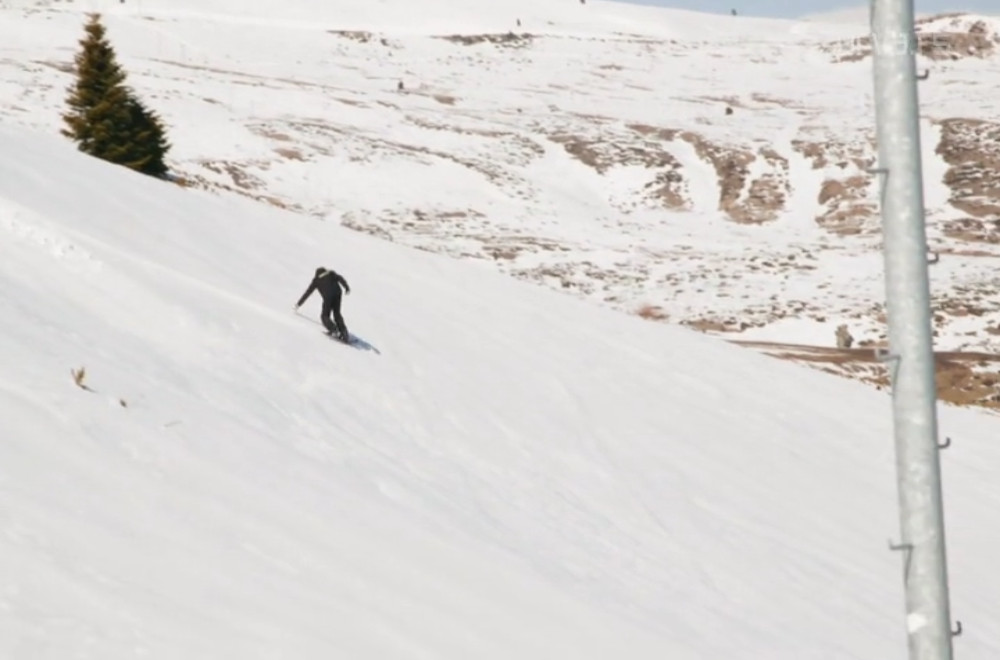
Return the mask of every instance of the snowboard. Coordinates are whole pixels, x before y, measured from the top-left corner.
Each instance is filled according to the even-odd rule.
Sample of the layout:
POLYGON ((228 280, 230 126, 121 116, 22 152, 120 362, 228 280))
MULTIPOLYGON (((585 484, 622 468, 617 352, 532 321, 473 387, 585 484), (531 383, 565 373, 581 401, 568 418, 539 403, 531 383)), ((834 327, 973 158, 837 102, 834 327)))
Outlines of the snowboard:
POLYGON ((330 340, 347 345, 352 346, 356 346, 357 342, 355 338, 350 336, 346 339, 342 338, 339 334, 335 333, 331 333, 324 331, 324 333, 330 340))
POLYGON ((335 333, 329 333, 324 330, 324 334, 329 340, 349 346, 356 350, 372 352, 376 354, 380 354, 380 351, 362 338, 352 335, 346 340, 341 339, 339 335, 335 333))

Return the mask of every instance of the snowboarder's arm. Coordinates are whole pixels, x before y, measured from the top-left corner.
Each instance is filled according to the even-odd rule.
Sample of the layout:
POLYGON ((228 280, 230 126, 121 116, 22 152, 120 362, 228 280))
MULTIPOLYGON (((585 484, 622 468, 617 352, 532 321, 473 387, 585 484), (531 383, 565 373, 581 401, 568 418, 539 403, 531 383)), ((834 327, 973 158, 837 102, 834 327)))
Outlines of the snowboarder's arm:
POLYGON ((350 294, 350 288, 345 278, 339 274, 335 274, 338 281, 343 287, 346 293, 350 294))
POLYGON ((313 279, 306 291, 302 295, 296 304, 296 307, 300 307, 309 297, 315 290, 317 286, 317 280, 313 279))

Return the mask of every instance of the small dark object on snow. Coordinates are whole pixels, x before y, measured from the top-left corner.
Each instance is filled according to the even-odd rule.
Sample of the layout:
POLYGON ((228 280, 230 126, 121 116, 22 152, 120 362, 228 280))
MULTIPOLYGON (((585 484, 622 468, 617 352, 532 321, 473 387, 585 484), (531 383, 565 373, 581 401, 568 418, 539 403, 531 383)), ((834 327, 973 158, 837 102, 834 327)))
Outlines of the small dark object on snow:
POLYGON ((733 110, 732 107, 727 106, 725 110, 725 114, 728 116, 733 114, 733 110))
POLYGON ((296 304, 296 310, 305 302, 314 291, 318 290, 323 300, 320 319, 329 334, 338 334, 341 339, 346 342, 350 342, 350 337, 340 310, 342 298, 341 286, 346 294, 350 294, 350 288, 346 280, 339 274, 332 270, 322 267, 318 267, 310 284, 296 304), (334 321, 329 318, 332 312, 334 321))

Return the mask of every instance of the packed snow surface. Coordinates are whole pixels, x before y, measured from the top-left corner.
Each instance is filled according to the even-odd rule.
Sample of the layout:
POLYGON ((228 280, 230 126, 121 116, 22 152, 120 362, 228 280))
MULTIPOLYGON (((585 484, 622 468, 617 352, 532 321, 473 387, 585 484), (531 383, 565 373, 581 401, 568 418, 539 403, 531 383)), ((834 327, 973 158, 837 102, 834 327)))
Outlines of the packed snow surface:
MULTIPOLYGON (((243 199, 156 181, 82 155, 56 133, 60 86, 29 85, 53 48, 79 38, 80 18, 56 10, 25 21, 24 9, 99 9, 149 31, 123 31, 122 50, 163 47, 194 57, 198 49, 259 47, 261 62, 238 65, 269 76, 267 58, 287 57, 334 21, 338 28, 392 20, 400 34, 493 21, 495 3, 433 1, 406 15, 398 3, 247 2, 236 30, 230 2, 31 3, 1 0, 5 55, 38 50, 25 75, 0 83, 19 90, 19 104, 0 125, 0 624, 0 658, 128 660, 522 659, 845 660, 906 657, 901 556, 887 547, 899 539, 890 404, 887 394, 670 325, 654 323, 501 274, 491 265, 408 248, 344 227, 325 211, 314 217, 243 199), (315 297, 296 313, 292 307, 320 265, 340 271, 352 285, 343 310, 358 347, 341 345, 323 336, 315 297), (279 20, 302 41, 263 39, 279 20)), ((955 650, 963 660, 1000 658, 1000 597, 996 417, 942 406, 940 433, 953 441, 942 455, 953 615, 964 625, 955 650)), ((169 110, 228 89, 229 103, 278 115, 303 110, 369 125, 373 145, 406 128, 302 94, 211 82, 212 72, 150 61, 148 77, 188 89, 169 110)), ((378 158, 333 180, 334 165, 309 181, 324 204, 364 205, 385 195, 430 197, 441 171, 378 158)), ((626 30, 677 32, 678 16, 590 1, 596 12, 571 23, 563 3, 519 0, 502 10, 578 35, 603 31, 612 16, 626 30)), ((253 136, 207 100, 178 122, 178 152, 245 155, 253 136)), ((548 151, 534 167, 567 184, 542 198, 557 217, 571 218, 589 204, 584 176, 548 151)), ((719 244, 718 221, 686 225, 697 244, 719 244)), ((300 187, 310 165, 291 160, 272 179, 300 187)), ((764 36, 784 22, 745 19, 764 36)), ((738 28, 719 23, 720 38, 739 38, 738 28)), ((472 182, 455 169, 453 195, 472 182)), ((693 190, 697 205, 707 205, 712 190, 693 190)), ((848 265, 869 258, 833 252, 848 265)), ((581 237, 570 224, 552 230, 581 237)))
MULTIPOLYGON (((0 453, 0 656, 12 658, 553 658, 812 658, 903 657, 900 558, 886 548, 897 527, 888 397, 867 387, 776 360, 688 330, 649 323, 443 256, 414 251, 314 219, 152 180, 82 155, 58 138, 4 125, 0 130, 0 338, 2 434, 0 453), (320 263, 340 270, 353 286, 344 313, 360 348, 336 344, 316 325, 317 300, 295 313, 292 305, 320 263), (79 388, 69 371, 85 369, 79 388)), ((998 549, 995 418, 944 408, 941 428, 955 440, 944 456, 954 612, 963 620, 962 657, 986 660, 1000 652, 1000 577, 991 569, 998 549)))

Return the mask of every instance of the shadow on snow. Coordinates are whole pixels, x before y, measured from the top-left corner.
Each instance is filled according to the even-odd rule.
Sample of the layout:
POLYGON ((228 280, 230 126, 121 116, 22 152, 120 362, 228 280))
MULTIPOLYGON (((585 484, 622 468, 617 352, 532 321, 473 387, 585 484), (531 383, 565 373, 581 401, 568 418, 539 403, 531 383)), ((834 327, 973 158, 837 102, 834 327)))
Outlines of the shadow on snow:
MULTIPOLYGON (((351 337, 351 341, 345 344, 360 350, 363 350, 373 352, 376 354, 380 355, 381 353, 376 347, 354 333, 350 333, 351 337)), ((323 327, 322 323, 315 319, 306 316, 296 311, 296 315, 317 325, 323 327)), ((330 334, 329 338, 333 341, 341 341, 330 334)))

